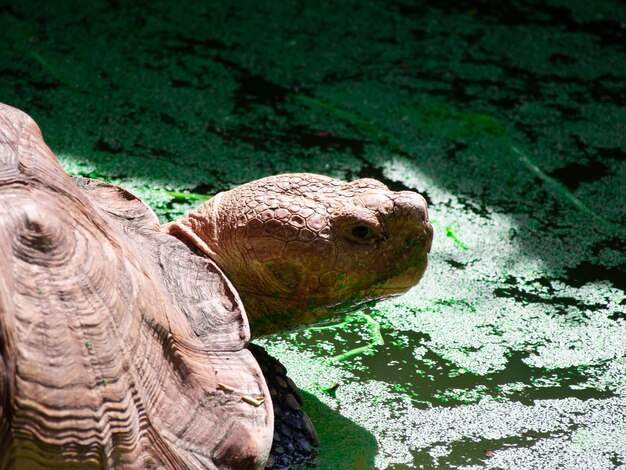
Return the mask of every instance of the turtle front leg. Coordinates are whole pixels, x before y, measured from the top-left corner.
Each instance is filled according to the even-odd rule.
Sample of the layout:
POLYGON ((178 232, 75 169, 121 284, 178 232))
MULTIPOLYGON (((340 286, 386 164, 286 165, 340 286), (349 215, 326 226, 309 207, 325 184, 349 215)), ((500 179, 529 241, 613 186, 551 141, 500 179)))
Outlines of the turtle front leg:
POLYGON ((286 368, 276 359, 271 356, 260 346, 250 343, 248 347, 260 366, 269 389, 274 410, 275 421, 273 440, 269 458, 265 467, 272 470, 287 469, 294 465, 302 464, 315 461, 318 453, 316 449, 319 445, 319 440, 311 420, 301 408, 302 402, 300 392, 295 384, 286 374, 286 368))

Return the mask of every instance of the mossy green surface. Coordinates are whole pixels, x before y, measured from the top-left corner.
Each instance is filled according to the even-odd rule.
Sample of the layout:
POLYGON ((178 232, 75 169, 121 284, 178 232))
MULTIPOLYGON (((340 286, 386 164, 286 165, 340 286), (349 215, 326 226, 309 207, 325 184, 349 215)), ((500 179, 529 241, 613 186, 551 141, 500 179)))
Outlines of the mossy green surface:
POLYGON ((423 282, 403 297, 376 305, 330 328, 304 330, 262 339, 264 346, 286 364, 296 383, 306 391, 305 404, 322 435, 319 468, 612 468, 626 463, 626 203, 626 7, 618 1, 547 0, 527 2, 329 2, 68 2, 0 2, 0 100, 30 113, 68 172, 115 182, 140 195, 166 222, 220 191, 272 173, 307 171, 343 178, 377 177, 394 189, 417 189, 428 198, 436 235, 429 267, 423 282), (344 430, 354 437, 341 447, 344 430))

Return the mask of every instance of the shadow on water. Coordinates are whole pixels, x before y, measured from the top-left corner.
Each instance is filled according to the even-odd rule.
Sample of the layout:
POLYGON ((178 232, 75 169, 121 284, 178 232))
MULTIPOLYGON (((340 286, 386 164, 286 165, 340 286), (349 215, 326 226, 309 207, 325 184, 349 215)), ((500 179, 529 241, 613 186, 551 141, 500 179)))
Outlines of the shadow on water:
POLYGON ((320 440, 319 459, 318 464, 320 468, 329 469, 369 469, 374 468, 374 460, 378 450, 376 438, 368 431, 333 410, 319 400, 315 395, 302 391, 303 408, 314 424, 320 440))

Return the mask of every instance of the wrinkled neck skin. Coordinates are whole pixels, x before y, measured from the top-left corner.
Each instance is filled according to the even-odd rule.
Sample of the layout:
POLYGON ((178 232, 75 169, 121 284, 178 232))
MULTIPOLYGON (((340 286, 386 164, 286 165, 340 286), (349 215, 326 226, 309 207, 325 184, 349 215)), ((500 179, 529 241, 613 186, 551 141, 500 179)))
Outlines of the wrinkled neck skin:
POLYGON ((240 208, 235 207, 236 198, 227 192, 218 195, 177 221, 164 225, 162 231, 194 246, 213 260, 233 283, 243 302, 253 337, 264 335, 295 328, 301 325, 309 324, 334 314, 325 307, 314 304, 315 299, 303 299, 298 292, 292 292, 271 270, 284 278, 289 276, 289 264, 279 271, 274 267, 276 263, 260 261, 258 257, 246 252, 246 243, 242 240, 232 239, 231 232, 232 215, 240 208))
POLYGON ((426 201, 417 193, 408 191, 394 192, 375 180, 363 179, 348 183, 319 175, 305 174, 290 174, 265 178, 219 194, 179 220, 163 226, 162 231, 193 245, 216 262, 237 289, 249 318, 253 336, 268 334, 315 322, 331 316, 351 311, 364 303, 401 294, 419 282, 426 268, 433 232, 428 219, 426 201))
POLYGON ((225 193, 218 193, 215 197, 200 206, 175 222, 169 223, 161 227, 161 231, 176 237, 194 246, 218 263, 220 248, 220 228, 223 221, 219 209, 225 193))

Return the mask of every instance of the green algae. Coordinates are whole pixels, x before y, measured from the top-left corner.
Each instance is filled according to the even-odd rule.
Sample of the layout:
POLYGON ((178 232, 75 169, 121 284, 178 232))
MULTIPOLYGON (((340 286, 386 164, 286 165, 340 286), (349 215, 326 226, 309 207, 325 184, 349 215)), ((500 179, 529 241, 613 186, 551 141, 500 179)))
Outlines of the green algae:
POLYGON ((190 192, 184 192, 176 191, 164 190, 164 193, 171 197, 175 201, 189 202, 202 201, 208 201, 213 197, 210 195, 208 195, 190 192))
POLYGON ((461 112, 449 103, 432 101, 424 101, 410 108, 402 107, 397 111, 400 118, 417 126, 419 130, 451 140, 473 140, 499 137, 507 133, 507 129, 496 121, 493 117, 486 114, 475 112, 461 112))
POLYGON ((457 234, 457 230, 454 225, 449 225, 445 227, 444 228, 445 234, 448 238, 452 239, 455 244, 464 250, 468 250, 468 249, 467 245, 460 240, 457 234))
MULTIPOLYGON (((340 362, 362 353, 371 352, 373 347, 385 345, 385 342, 381 333, 380 323, 367 314, 362 312, 360 312, 350 318, 350 319, 336 325, 337 327, 344 328, 356 318, 365 322, 369 330, 371 336, 370 343, 360 347, 355 348, 335 356, 334 356, 328 360, 332 363, 340 362)), ((308 327, 312 331, 320 331, 319 328, 327 329, 331 328, 330 326, 320 327, 308 327)))
POLYGON ((626 230, 621 226, 612 223, 599 216, 576 197, 563 185, 554 179, 545 174, 530 158, 515 147, 511 147, 512 151, 519 156, 519 158, 529 170, 543 181, 550 190, 566 201, 571 204, 583 214, 593 220, 610 234, 616 233, 626 237, 626 230))

